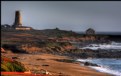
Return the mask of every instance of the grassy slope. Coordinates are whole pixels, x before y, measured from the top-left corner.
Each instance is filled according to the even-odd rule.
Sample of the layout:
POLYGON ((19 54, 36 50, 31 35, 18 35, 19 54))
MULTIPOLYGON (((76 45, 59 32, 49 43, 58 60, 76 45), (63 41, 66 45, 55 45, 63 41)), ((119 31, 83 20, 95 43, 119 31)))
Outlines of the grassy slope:
POLYGON ((45 30, 38 30, 24 31, 9 30, 2 30, 1 33, 2 39, 2 43, 10 43, 11 45, 11 42, 15 43, 16 42, 20 42, 18 43, 23 42, 24 43, 25 42, 38 41, 42 39, 45 39, 49 37, 59 37, 57 38, 64 37, 72 37, 70 36, 74 37, 78 37, 81 35, 71 31, 58 30, 54 29, 47 29, 45 30))

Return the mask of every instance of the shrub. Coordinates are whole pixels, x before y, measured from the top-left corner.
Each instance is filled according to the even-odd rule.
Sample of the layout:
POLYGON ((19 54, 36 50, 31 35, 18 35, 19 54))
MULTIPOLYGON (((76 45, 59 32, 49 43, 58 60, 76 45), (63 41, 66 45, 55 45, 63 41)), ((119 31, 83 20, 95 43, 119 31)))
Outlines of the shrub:
POLYGON ((1 71, 7 71, 7 72, 15 72, 16 70, 17 72, 23 72, 27 70, 25 69, 24 65, 19 62, 16 61, 12 61, 12 60, 10 61, 10 59, 5 57, 2 57, 2 61, 1 61, 1 71), (4 59, 6 59, 4 60, 4 59), (11 62, 12 61, 12 62, 11 62))

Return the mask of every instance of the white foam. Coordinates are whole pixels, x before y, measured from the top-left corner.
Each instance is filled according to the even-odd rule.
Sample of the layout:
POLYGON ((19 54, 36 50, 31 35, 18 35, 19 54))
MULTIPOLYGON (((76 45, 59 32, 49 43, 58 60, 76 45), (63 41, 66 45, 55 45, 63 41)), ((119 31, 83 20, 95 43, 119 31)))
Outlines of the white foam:
POLYGON ((78 59, 75 61, 85 62, 92 61, 89 59, 78 59))
POLYGON ((91 44, 85 47, 81 48, 82 49, 90 49, 94 50, 101 49, 121 49, 121 43, 112 42, 111 44, 91 44))
POLYGON ((121 72, 116 71, 112 70, 107 67, 102 67, 104 66, 98 67, 96 67, 92 66, 94 67, 90 66, 92 68, 100 72, 108 73, 116 76, 121 76, 121 72))
MULTIPOLYGON (((89 67, 94 69, 100 72, 108 73, 116 76, 121 76, 121 72, 116 71, 114 70, 109 69, 111 68, 104 66, 106 67, 103 66, 99 67, 93 66, 89 66, 89 67)), ((78 59, 75 61, 86 62, 90 62, 92 60, 90 59, 78 59)))

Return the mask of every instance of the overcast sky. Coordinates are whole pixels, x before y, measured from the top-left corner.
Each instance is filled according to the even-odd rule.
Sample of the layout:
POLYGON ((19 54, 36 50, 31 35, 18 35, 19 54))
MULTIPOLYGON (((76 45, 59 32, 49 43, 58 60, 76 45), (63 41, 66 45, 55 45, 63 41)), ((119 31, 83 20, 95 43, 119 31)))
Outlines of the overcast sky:
POLYGON ((22 17, 22 22, 23 26, 30 26, 36 29, 52 29, 56 27, 57 27, 64 30, 83 31, 84 31, 89 28, 92 28, 97 31, 110 32, 121 32, 121 1, 2 1, 1 10, 1 24, 7 24, 11 25, 14 23, 15 17, 15 11, 20 9, 22 17))

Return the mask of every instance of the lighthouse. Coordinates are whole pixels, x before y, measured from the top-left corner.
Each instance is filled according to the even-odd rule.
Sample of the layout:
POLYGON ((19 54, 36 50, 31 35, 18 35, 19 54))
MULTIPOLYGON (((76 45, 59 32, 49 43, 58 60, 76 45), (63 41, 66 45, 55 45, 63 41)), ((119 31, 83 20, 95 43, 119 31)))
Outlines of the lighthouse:
POLYGON ((21 14, 19 10, 18 9, 15 13, 15 21, 13 25, 14 29, 16 27, 22 26, 22 21, 21 14))
POLYGON ((15 30, 31 30, 32 28, 33 27, 23 26, 22 23, 22 19, 21 14, 19 10, 18 9, 15 13, 15 20, 12 26, 15 30))

